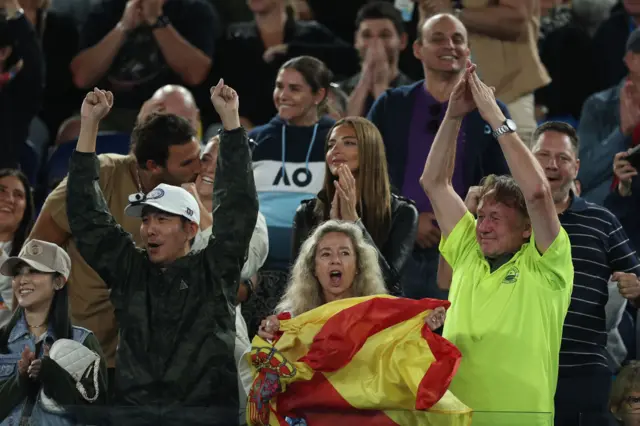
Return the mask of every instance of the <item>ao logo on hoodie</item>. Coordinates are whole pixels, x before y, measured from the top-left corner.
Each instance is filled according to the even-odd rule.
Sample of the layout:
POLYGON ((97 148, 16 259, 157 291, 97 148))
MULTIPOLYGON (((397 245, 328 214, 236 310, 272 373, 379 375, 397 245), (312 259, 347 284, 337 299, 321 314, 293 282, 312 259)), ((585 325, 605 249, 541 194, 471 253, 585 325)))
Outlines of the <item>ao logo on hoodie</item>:
POLYGON ((269 260, 289 261, 291 249, 291 231, 296 210, 299 206, 301 201, 314 198, 322 188, 326 170, 324 148, 327 134, 334 121, 324 117, 315 126, 307 127, 288 126, 276 116, 270 123, 251 132, 258 145, 253 154, 253 171, 260 204, 260 209, 267 222, 270 246, 269 260))

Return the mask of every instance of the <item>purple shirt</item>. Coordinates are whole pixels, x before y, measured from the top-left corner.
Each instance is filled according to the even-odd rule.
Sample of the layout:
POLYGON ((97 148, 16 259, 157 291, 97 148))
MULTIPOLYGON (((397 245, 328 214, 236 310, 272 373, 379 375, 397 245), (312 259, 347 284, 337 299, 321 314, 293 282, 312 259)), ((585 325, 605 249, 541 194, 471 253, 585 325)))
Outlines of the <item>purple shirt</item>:
MULTIPOLYGON (((440 103, 427 92, 423 84, 415 88, 416 96, 410 125, 407 158, 405 165, 405 172, 402 195, 414 201, 419 212, 433 212, 431 204, 419 182, 426 160, 431 148, 439 126, 444 117, 448 103, 440 103)), ((457 146, 454 173, 452 181, 454 189, 463 199, 468 189, 464 185, 463 172, 464 149, 465 143, 465 129, 464 119, 457 140, 457 146)))

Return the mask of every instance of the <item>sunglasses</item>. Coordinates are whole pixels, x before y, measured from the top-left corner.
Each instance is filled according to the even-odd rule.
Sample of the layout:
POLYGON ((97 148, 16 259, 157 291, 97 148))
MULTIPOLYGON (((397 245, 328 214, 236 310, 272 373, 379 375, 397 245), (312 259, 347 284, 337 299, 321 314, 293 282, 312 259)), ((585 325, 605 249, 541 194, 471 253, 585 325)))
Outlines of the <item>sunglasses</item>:
POLYGON ((441 124, 441 114, 443 108, 441 104, 434 104, 429 107, 429 112, 431 119, 427 122, 427 126, 426 128, 428 132, 435 135, 438 131, 441 124))

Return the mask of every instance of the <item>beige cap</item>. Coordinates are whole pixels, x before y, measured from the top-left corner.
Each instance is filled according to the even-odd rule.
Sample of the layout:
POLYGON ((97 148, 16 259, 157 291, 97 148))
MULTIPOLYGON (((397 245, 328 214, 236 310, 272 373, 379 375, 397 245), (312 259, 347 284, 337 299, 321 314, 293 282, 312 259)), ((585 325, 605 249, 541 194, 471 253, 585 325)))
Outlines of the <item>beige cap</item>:
POLYGON ((57 245, 52 243, 34 239, 25 244, 17 257, 10 257, 4 261, 0 267, 0 274, 7 276, 14 276, 16 266, 21 263, 26 263, 38 271, 51 273, 55 272, 59 273, 68 279, 71 267, 71 261, 67 253, 57 245))

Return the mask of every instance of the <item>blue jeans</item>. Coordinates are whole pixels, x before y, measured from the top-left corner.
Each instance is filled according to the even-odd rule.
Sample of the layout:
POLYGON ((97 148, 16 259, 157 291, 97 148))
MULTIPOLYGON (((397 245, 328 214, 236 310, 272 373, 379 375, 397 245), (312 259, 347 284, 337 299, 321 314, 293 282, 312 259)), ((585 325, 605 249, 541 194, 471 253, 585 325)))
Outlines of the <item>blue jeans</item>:
POLYGON ((437 246, 432 248, 424 249, 416 246, 412 254, 405 264, 401 279, 402 291, 403 296, 409 298, 414 299, 431 298, 447 300, 448 296, 448 291, 443 291, 438 288, 437 283, 437 276, 439 257, 439 252, 437 246))

